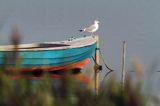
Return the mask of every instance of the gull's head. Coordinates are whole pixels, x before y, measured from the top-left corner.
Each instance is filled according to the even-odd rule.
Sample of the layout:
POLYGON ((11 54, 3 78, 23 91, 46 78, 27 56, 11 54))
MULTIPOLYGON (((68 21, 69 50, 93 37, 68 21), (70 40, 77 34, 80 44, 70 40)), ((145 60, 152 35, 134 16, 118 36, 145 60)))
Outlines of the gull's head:
POLYGON ((94 21, 95 24, 99 24, 100 22, 97 20, 94 21))

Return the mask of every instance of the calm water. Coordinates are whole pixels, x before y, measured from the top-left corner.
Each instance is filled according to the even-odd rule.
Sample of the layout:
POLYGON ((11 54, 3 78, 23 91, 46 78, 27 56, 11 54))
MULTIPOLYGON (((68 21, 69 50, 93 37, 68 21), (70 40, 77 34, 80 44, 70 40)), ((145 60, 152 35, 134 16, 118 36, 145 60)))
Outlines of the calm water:
POLYGON ((30 0, 28 1, 20 0, 12 1, 4 0, 0 2, 0 44, 9 44, 9 37, 11 29, 16 25, 19 29, 22 34, 22 43, 41 42, 48 41, 52 41, 63 40, 69 37, 74 36, 81 36, 81 34, 76 30, 78 30, 92 23, 96 18, 101 22, 99 31, 97 32, 100 36, 100 40, 101 48, 105 56, 105 60, 110 67, 116 70, 117 75, 120 75, 121 69, 121 52, 123 39, 127 41, 127 70, 131 69, 132 60, 135 56, 139 58, 144 69, 146 77, 151 81, 156 92, 160 91, 159 83, 160 77, 158 72, 152 72, 152 77, 147 76, 150 70, 154 71, 160 69, 159 63, 160 57, 160 46, 159 42, 160 38, 160 30, 159 32, 160 24, 160 1, 156 0, 149 1, 145 0, 136 0, 132 1, 124 0, 103 0, 99 1, 87 0, 83 2, 79 0, 73 0, 69 1, 63 0, 56 1, 42 0, 34 1, 30 0), (153 63, 157 65, 153 67, 151 68, 153 63))

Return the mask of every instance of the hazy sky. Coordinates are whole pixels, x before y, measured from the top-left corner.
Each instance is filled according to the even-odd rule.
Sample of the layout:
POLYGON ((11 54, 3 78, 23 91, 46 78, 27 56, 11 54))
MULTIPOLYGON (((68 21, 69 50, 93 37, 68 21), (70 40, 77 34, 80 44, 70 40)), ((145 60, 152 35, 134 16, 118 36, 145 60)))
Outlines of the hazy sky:
MULTIPOLYGON (((82 35, 77 31, 87 25, 92 24, 95 19, 99 20, 101 22, 99 31, 96 33, 100 36, 100 40, 101 48, 105 56, 105 61, 106 59, 108 65, 115 69, 116 71, 120 71, 121 67, 121 51, 123 39, 127 41, 127 68, 131 67, 131 61, 134 56, 138 56, 140 59, 145 69, 148 69, 151 65, 153 61, 159 61, 160 57, 160 47, 159 43, 160 37, 160 0, 0 0, 0 44, 6 44, 9 40, 10 31, 14 25, 18 27, 23 36, 22 43, 38 42, 63 40, 67 38, 72 36, 76 36, 80 37, 82 35)), ((159 74, 156 73, 156 78, 160 80, 159 78, 159 74)))

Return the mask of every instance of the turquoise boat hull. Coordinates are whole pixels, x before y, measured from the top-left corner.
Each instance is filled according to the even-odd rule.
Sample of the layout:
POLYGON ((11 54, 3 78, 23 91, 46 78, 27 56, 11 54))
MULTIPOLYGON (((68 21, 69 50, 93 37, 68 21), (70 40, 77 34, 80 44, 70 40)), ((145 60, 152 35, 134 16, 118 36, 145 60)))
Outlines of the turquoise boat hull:
MULTIPOLYGON (((85 47, 77 48, 62 50, 52 50, 34 51, 19 51, 18 53, 20 60, 19 65, 22 67, 29 67, 46 66, 64 66, 64 65, 73 63, 84 60, 84 59, 89 58, 92 56, 95 50, 95 45, 96 44, 85 47)), ((13 58, 13 52, 9 51, 5 52, 0 52, 0 63, 1 65, 5 63, 4 62, 5 56, 13 58)), ((12 60, 8 60, 11 61, 6 64, 8 65, 12 65, 14 64, 12 60)))

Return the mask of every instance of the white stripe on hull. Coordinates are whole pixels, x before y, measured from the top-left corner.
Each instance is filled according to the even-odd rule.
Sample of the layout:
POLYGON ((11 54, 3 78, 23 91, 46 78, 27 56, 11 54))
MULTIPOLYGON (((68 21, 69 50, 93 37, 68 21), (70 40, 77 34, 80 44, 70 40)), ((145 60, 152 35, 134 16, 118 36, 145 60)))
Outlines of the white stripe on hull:
MULTIPOLYGON (((77 38, 72 39, 74 38, 72 38, 68 40, 56 42, 46 42, 42 43, 38 44, 35 43, 31 44, 22 44, 18 45, 18 50, 21 51, 30 51, 45 50, 55 50, 66 49, 75 48, 87 46, 91 45, 97 42, 96 41, 96 40, 94 36, 85 36, 87 37, 77 38), (39 45, 42 44, 57 44, 70 45, 68 46, 52 47, 46 48, 48 47, 39 48, 39 45)), ((3 46, 0 46, 0 51, 12 51, 14 47, 14 45, 7 45, 3 46)))

